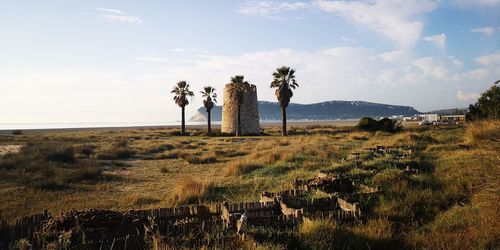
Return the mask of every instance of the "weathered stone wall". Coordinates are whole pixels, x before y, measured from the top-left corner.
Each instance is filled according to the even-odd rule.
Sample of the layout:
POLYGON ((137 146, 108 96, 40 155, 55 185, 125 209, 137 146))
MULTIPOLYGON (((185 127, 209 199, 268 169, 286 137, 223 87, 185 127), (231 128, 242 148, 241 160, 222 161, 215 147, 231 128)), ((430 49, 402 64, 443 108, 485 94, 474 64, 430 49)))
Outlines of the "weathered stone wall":
MULTIPOLYGON (((259 116, 257 98, 257 91, 255 85, 251 85, 252 91, 244 93, 243 100, 241 107, 240 115, 241 127, 241 135, 258 135, 260 132, 259 116)), ((230 96, 229 92, 230 88, 230 84, 227 84, 224 89, 222 112, 222 121, 221 132, 226 133, 235 134, 237 127, 237 107, 233 103, 229 101, 230 96)))

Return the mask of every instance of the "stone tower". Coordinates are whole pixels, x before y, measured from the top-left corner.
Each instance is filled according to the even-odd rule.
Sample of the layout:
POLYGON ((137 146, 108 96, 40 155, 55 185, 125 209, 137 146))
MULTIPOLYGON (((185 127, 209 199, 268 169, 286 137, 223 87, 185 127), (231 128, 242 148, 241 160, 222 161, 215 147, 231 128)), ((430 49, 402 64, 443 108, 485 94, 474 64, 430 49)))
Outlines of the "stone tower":
MULTIPOLYGON (((259 135, 260 133, 259 114, 258 109, 257 94, 256 85, 250 85, 250 91, 244 93, 243 97, 243 101, 241 105, 240 115, 241 129, 241 135, 259 135)), ((221 132, 224 133, 235 134, 237 129, 237 108, 229 99, 230 94, 229 92, 230 88, 230 84, 227 84, 224 89, 223 103, 222 110, 222 121, 221 132)))

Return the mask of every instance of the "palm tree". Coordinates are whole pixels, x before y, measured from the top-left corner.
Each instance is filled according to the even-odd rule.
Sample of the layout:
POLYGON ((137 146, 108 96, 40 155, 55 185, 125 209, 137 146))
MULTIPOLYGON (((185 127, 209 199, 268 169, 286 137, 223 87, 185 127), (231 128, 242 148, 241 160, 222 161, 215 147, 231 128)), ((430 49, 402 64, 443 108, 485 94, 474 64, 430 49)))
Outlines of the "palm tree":
POLYGON ((217 95, 215 92, 215 88, 214 88, 210 86, 205 86, 204 89, 204 91, 200 91, 200 92, 202 95, 202 97, 207 97, 205 98, 207 99, 203 100, 204 106, 208 115, 208 134, 210 137, 211 133, 211 110, 214 106, 214 102, 215 104, 217 102, 216 97, 217 99, 217 95))
POLYGON ((239 136, 241 133, 241 122, 240 117, 241 105, 243 101, 245 91, 246 92, 248 92, 250 88, 250 84, 246 81, 244 81, 244 76, 240 75, 235 75, 237 76, 231 77, 231 78, 229 90, 229 101, 233 103, 237 108, 237 123, 236 136, 239 136))
POLYGON ((181 135, 185 135, 185 106, 189 104, 188 96, 190 97, 195 96, 193 92, 189 90, 189 84, 186 83, 186 81, 181 81, 176 84, 171 92, 175 94, 174 98, 173 99, 178 106, 181 107, 182 111, 182 120, 181 131, 181 135))
POLYGON ((277 88, 275 94, 277 98, 281 108, 282 120, 282 135, 285 136, 287 135, 286 126, 286 109, 288 105, 293 94, 292 89, 299 87, 295 79, 295 70, 289 67, 284 66, 277 68, 273 75, 274 79, 271 83, 270 88, 277 88))

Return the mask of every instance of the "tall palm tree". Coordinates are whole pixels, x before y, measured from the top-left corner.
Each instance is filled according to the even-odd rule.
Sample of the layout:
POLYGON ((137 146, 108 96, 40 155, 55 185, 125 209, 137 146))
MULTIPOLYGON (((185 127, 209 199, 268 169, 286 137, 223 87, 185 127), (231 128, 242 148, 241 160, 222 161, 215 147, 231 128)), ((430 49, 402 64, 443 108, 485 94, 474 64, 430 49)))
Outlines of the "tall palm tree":
POLYGON ((282 135, 285 136, 287 135, 286 126, 286 109, 288 105, 293 94, 292 89, 299 87, 295 79, 295 70, 289 67, 284 66, 277 68, 273 75, 274 79, 271 83, 270 88, 277 88, 275 94, 277 98, 281 108, 282 120, 282 135))
POLYGON ((204 106, 208 115, 208 134, 210 137, 211 133, 211 109, 215 106, 213 105, 217 102, 216 97, 217 99, 217 95, 215 92, 215 88, 214 88, 210 86, 205 86, 203 91, 200 91, 201 95, 207 99, 203 100, 204 106))
POLYGON ((229 101, 233 103, 237 108, 237 123, 236 136, 239 136, 241 133, 241 118, 240 120, 241 112, 241 105, 243 101, 244 95, 244 93, 249 91, 250 87, 250 84, 246 81, 244 81, 244 76, 240 75, 235 75, 237 76, 231 77, 229 91, 229 101))
POLYGON ((193 92, 189 90, 189 84, 186 83, 186 81, 181 81, 176 84, 171 92, 175 94, 173 99, 178 106, 181 107, 182 111, 182 115, 181 134, 184 135, 185 133, 185 106, 189 104, 188 96, 189 97, 195 96, 193 92))

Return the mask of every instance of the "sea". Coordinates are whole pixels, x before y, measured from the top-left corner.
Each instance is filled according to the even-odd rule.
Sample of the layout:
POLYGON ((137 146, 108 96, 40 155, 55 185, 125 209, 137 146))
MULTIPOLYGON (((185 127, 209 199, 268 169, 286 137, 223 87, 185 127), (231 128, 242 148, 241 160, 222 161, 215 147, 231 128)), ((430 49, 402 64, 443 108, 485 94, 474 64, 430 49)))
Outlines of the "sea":
MULTIPOLYGON (((180 125, 180 121, 173 121, 169 122, 90 122, 68 123, 0 123, 0 130, 24 130, 47 129, 67 129, 90 128, 106 128, 147 127, 153 127, 157 126, 159 127, 180 125)), ((204 122, 186 122, 186 125, 202 125, 207 124, 204 122)), ((212 124, 216 125, 218 123, 213 121, 212 124)))
MULTIPOLYGON (((0 131, 23 130, 34 130, 57 129, 75 129, 98 128, 117 128, 140 127, 167 127, 178 126, 182 123, 179 121, 169 121, 165 122, 90 122, 68 123, 0 123, 0 131)), ((288 120, 288 125, 299 124, 312 124, 317 123, 338 125, 340 126, 353 123, 358 121, 352 119, 346 120, 341 119, 337 120, 288 120)), ((207 121, 202 121, 196 122, 186 121, 186 126, 205 126, 207 121)), ((280 124, 282 120, 261 120, 260 123, 264 126, 267 124, 280 124)), ((216 126, 221 125, 221 121, 213 121, 211 124, 216 126)))

